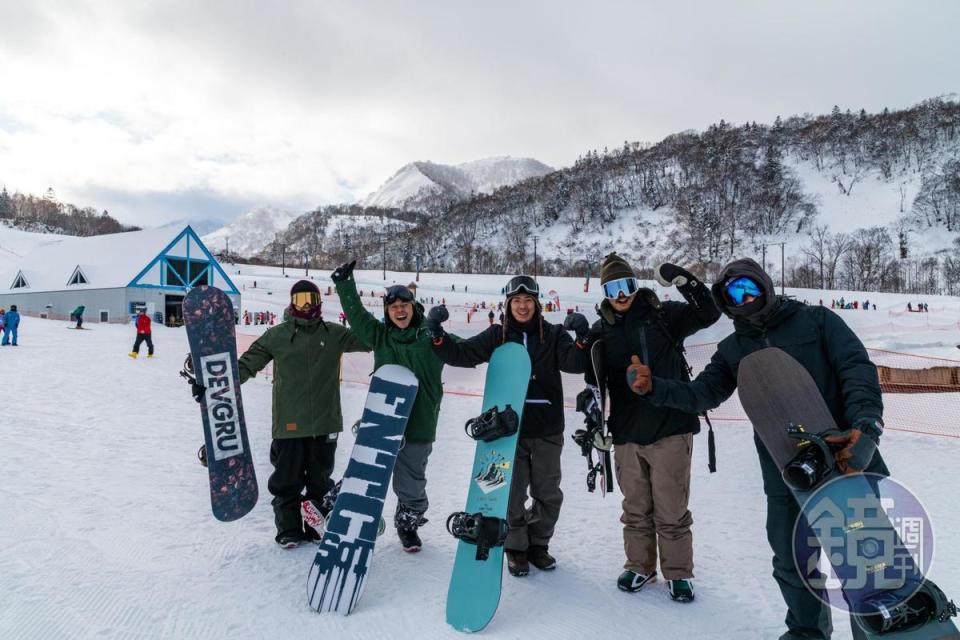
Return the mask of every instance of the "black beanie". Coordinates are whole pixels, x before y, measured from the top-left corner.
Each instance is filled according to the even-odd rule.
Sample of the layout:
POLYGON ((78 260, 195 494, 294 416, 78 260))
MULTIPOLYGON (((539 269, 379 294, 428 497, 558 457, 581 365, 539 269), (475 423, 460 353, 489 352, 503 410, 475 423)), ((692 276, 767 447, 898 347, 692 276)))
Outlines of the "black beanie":
POLYGON ((300 280, 295 283, 291 289, 290 294, 291 296, 298 293, 311 292, 319 294, 321 292, 314 282, 307 280, 300 280))
POLYGON ((635 278, 636 274, 630 265, 621 257, 614 253, 610 253, 605 258, 601 266, 601 284, 605 284, 612 281, 624 278, 635 278))

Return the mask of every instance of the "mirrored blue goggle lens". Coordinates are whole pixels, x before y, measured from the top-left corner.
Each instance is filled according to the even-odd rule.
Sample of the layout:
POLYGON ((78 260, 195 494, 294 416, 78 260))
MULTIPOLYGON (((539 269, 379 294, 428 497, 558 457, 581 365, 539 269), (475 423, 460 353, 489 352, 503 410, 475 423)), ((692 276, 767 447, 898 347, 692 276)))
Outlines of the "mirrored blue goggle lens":
POLYGON ((604 294, 606 298, 614 299, 618 298, 621 294, 627 297, 635 294, 639 287, 636 278, 623 278, 608 282, 603 285, 604 294))
POLYGON ((735 305, 743 305, 746 294, 756 297, 761 296, 761 291, 758 285, 752 279, 745 277, 740 277, 729 282, 726 286, 726 291, 728 296, 735 305))

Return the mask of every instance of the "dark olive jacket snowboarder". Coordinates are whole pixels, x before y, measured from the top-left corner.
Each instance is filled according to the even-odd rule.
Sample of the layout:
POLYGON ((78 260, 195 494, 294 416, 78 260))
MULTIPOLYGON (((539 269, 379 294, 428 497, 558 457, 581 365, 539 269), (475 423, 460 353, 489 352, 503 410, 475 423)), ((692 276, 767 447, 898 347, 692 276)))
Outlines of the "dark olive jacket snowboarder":
POLYGON ((490 360, 494 350, 505 342, 515 342, 525 347, 531 360, 532 370, 524 407, 519 438, 540 438, 562 433, 564 429, 563 387, 560 372, 583 373, 589 360, 589 350, 580 348, 562 327, 546 322, 539 313, 525 328, 507 315, 508 326, 505 340, 502 325, 492 325, 478 335, 456 342, 448 336, 438 343, 433 343, 434 352, 448 365, 462 367, 472 367, 490 360))
MULTIPOLYGON (((602 339, 604 371, 611 407, 608 424, 615 445, 629 443, 648 445, 668 436, 700 432, 699 418, 693 412, 652 405, 632 392, 626 383, 626 370, 634 354, 650 367, 653 375, 666 379, 689 380, 689 375, 681 359, 677 344, 696 332, 713 324, 720 318, 720 312, 714 303, 707 288, 698 282, 695 286, 682 292, 689 302, 660 302, 652 290, 641 288, 628 310, 622 314, 617 313, 606 299, 601 303, 600 318, 591 329, 591 340, 602 339)), ((588 384, 596 384, 591 367, 585 376, 588 384)))
POLYGON ((273 361, 272 434, 274 439, 298 438, 325 435, 342 431, 340 392, 341 357, 343 353, 370 350, 353 332, 337 324, 329 324, 320 319, 306 320, 285 314, 285 321, 262 334, 238 360, 241 384, 263 369, 269 362, 273 361))
MULTIPOLYGON (((772 282, 752 260, 742 260, 732 264, 713 287, 714 298, 727 314, 734 317, 734 333, 722 340, 707 367, 690 384, 654 376, 652 392, 645 397, 650 403, 691 412, 702 412, 716 407, 730 397, 736 388, 739 363, 748 354, 766 347, 780 348, 803 365, 815 382, 838 426, 843 429, 854 427, 864 430, 882 421, 883 406, 877 371, 861 341, 839 316, 822 306, 810 306, 776 295, 772 282), (724 301, 721 289, 723 282, 740 275, 748 275, 763 283, 767 303, 760 320, 736 316, 724 301)), ((878 451, 866 470, 886 474, 887 469, 878 451)))
POLYGON ((432 351, 430 333, 424 325, 423 306, 414 302, 414 316, 408 328, 400 329, 388 320, 382 322, 365 309, 357 292, 355 281, 351 279, 336 284, 336 289, 351 328, 361 341, 374 351, 375 369, 386 364, 396 364, 411 369, 420 384, 404 436, 407 441, 415 443, 431 443, 435 440, 438 417, 443 391, 441 377, 444 364, 432 351))

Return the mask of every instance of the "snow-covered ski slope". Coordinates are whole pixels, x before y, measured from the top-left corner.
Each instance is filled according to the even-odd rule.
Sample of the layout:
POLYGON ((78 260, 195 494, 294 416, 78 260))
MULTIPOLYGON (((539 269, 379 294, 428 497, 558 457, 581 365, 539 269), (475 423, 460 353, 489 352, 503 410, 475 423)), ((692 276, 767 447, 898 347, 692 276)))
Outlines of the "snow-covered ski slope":
MULTIPOLYGON (((195 461, 202 434, 199 411, 178 371, 188 348, 183 330, 154 327, 157 358, 130 360, 133 326, 89 323, 90 331, 67 331, 63 322, 23 318, 19 347, 0 347, 0 368, 3 372, 3 426, 0 430, 0 638, 460 638, 445 624, 444 601, 457 542, 442 527, 447 514, 463 509, 474 443, 463 436, 463 423, 479 411, 480 398, 449 393, 442 403, 440 431, 428 469, 429 523, 421 531, 425 549, 415 556, 402 552, 391 526, 377 546, 367 587, 355 614, 345 618, 317 615, 306 604, 306 578, 316 549, 311 544, 289 552, 277 548, 269 495, 270 383, 260 376, 241 388, 262 496, 252 513, 234 523, 218 523, 210 513, 206 470, 195 461)), ((646 638, 776 638, 783 629, 784 608, 772 577, 764 527, 765 502, 749 424, 717 421, 719 473, 707 474, 705 439, 696 438, 692 490, 697 600, 688 606, 671 602, 662 581, 638 594, 619 593, 614 584, 623 564, 619 498, 585 491, 585 462, 569 439, 563 453, 565 503, 551 548, 560 563, 556 571, 515 579, 506 574, 499 611, 482 635, 493 638, 574 638, 595 635, 646 638)), ((890 431, 881 446, 894 475, 917 493, 935 520, 938 548, 931 576, 955 599, 960 598, 960 516, 952 490, 957 481, 960 439, 890 431)), ((958 359, 960 299, 926 297, 931 313, 898 315, 915 296, 856 294, 877 303, 878 311, 841 312, 871 346, 958 359)), ((226 266, 243 290, 244 309, 281 311, 289 288, 303 271, 226 266)), ((420 294, 453 304, 499 300, 505 276, 425 274, 420 294)), ((592 319, 598 281, 584 295, 580 279, 543 278, 543 291, 558 290, 563 307, 579 304, 592 319)), ((367 390, 362 384, 345 383, 341 393, 346 425, 359 418, 367 390)), ((453 306, 450 330, 467 336, 487 326, 486 311, 477 312, 468 326, 464 308, 453 306)), ((472 390, 484 371, 446 369, 447 390, 472 390)), ((373 369, 369 354, 347 355, 344 370, 363 377, 373 369)), ((688 342, 712 342, 731 330, 725 319, 688 342)), ((354 439, 347 429, 337 451, 337 474, 342 474, 354 439)), ((380 271, 357 273, 360 289, 383 288, 380 271)), ((335 322, 340 309, 335 297, 325 297, 324 317, 335 322)), ((835 613, 836 638, 850 638, 847 622, 835 613)), ((851 293, 801 292, 797 295, 812 301, 851 293)), ((583 423, 578 413, 566 411, 567 434, 583 423)), ((387 283, 411 281, 412 275, 387 272, 387 283)), ((923 410, 943 411, 944 399, 936 395, 923 410)), ((581 388, 575 376, 566 378, 568 396, 581 388)), ((329 282, 326 273, 314 275, 324 292, 329 282)), ((392 514, 396 500, 390 492, 384 513, 392 514)), ((257 333, 262 327, 240 326, 240 332, 257 333)))

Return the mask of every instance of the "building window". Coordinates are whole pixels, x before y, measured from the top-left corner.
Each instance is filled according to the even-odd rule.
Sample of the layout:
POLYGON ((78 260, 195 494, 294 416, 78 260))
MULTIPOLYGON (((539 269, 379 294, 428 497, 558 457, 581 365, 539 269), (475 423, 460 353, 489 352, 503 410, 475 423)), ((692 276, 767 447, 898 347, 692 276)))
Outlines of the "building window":
POLYGON ((81 270, 80 271, 79 266, 74 272, 69 282, 68 281, 68 286, 73 285, 87 284, 87 281, 81 270))
POLYGON ((195 286, 203 284, 209 284, 208 279, 208 272, 209 262, 205 260, 190 260, 189 262, 183 258, 172 258, 168 257, 166 267, 167 271, 166 276, 166 282, 168 285, 181 286, 195 286))
POLYGON ((22 273, 17 273, 17 276, 11 288, 11 289, 26 288, 29 286, 22 273))

